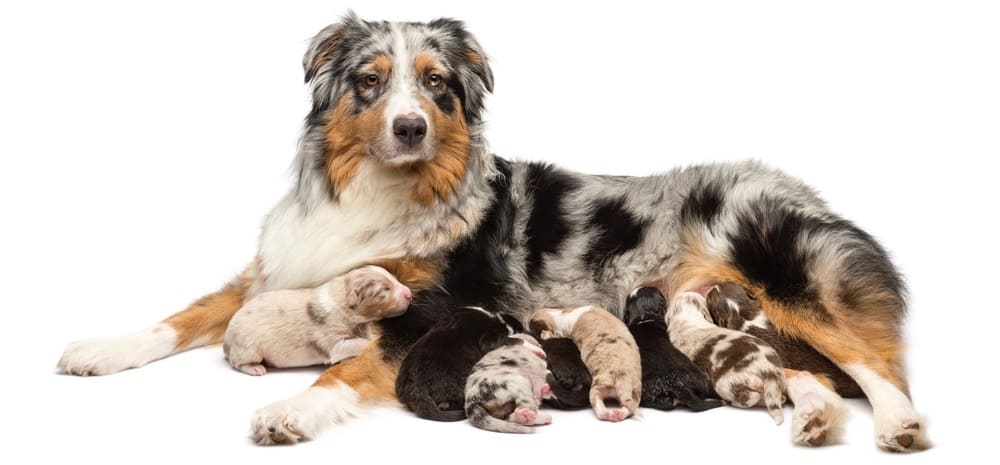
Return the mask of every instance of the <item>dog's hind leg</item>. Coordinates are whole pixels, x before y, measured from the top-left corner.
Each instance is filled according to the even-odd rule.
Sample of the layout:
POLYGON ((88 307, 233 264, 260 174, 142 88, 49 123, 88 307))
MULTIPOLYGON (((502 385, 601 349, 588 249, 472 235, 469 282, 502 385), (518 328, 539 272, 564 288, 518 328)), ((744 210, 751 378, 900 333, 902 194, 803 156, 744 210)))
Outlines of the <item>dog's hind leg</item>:
POLYGON ((258 275, 256 260, 239 276, 217 292, 204 296, 184 310, 147 329, 132 334, 78 341, 71 344, 67 347, 57 365, 60 371, 79 376, 112 374, 126 369, 140 367, 154 361, 182 351, 208 344, 221 342, 230 319, 241 307, 248 288, 258 275))
POLYGON ((788 398, 794 406, 791 425, 791 435, 794 443, 809 446, 818 446, 837 443, 842 436, 848 412, 842 398, 833 391, 832 384, 824 377, 814 375, 810 372, 785 369, 788 398))
POLYGON ((363 405, 381 402, 391 402, 395 400, 395 382, 398 371, 398 366, 386 361, 378 340, 372 340, 359 356, 342 362, 326 370, 312 386, 300 394, 258 410, 251 421, 252 438, 260 445, 291 444, 314 438, 324 430, 361 414, 363 405))

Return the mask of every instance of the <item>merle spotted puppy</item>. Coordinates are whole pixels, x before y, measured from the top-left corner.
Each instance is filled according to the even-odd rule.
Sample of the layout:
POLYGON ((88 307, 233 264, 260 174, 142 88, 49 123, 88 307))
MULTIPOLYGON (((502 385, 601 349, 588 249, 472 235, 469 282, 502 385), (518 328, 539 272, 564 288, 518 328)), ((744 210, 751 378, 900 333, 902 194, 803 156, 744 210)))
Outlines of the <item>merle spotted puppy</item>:
POLYGON ((578 409, 590 407, 589 393, 592 382, 592 378, 581 357, 580 350, 570 338, 549 338, 541 341, 541 347, 545 352, 547 365, 549 372, 546 378, 551 390, 550 396, 544 400, 547 404, 560 409, 578 409))
POLYGON ((658 289, 651 287, 642 287, 633 291, 627 298, 624 314, 624 319, 639 348, 642 371, 642 393, 641 406, 665 410, 671 410, 678 406, 682 406, 693 411, 702 411, 722 406, 707 374, 671 343, 664 320, 666 308, 666 300, 658 289))
POLYGON ((523 344, 523 340, 511 337, 516 332, 523 332, 523 327, 512 317, 490 312, 480 307, 463 307, 455 310, 449 320, 433 328, 416 342, 401 364, 395 387, 398 400, 421 418, 439 421, 458 421, 465 418, 465 392, 466 382, 475 364, 486 354, 503 345, 523 344))
POLYGON ((465 409, 471 424, 485 430, 510 433, 534 433, 533 425, 545 425, 551 423, 551 416, 539 410, 542 399, 550 395, 550 388, 546 381, 546 368, 545 355, 535 339, 525 334, 519 334, 512 337, 523 340, 522 344, 501 346, 485 355, 474 367, 466 383, 466 400, 465 409))

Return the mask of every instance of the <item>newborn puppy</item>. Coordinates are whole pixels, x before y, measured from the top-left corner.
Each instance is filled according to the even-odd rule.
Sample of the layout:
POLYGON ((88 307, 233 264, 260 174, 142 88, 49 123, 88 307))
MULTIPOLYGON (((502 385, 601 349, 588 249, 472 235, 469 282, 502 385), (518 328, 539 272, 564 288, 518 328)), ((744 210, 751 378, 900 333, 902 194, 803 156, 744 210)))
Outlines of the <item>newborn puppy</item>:
POLYGON ((524 328, 511 317, 492 313, 480 307, 463 307, 455 310, 450 319, 434 327, 416 342, 402 362, 396 382, 396 393, 399 401, 421 418, 439 421, 458 421, 465 418, 465 392, 466 382, 475 364, 488 353, 504 345, 523 345, 523 341, 510 336, 524 328))
POLYGON ((862 397, 863 393, 857 383, 828 359, 806 343, 798 339, 778 333, 763 314, 759 301, 737 283, 727 282, 713 287, 706 295, 706 303, 709 313, 717 326, 744 332, 763 340, 772 346, 778 353, 786 368, 811 372, 829 379, 837 393, 844 397, 862 397))
POLYGON ((671 341, 698 366, 707 372, 714 383, 714 388, 721 398, 738 407, 748 408, 764 403, 777 425, 783 422, 781 407, 784 402, 785 377, 781 360, 776 351, 761 339, 736 331, 716 326, 711 322, 704 297, 695 292, 685 292, 677 295, 671 302, 665 317, 671 341))
POLYGON ((482 429, 499 432, 516 433, 530 433, 535 431, 530 425, 543 425, 551 423, 551 416, 538 410, 542 399, 549 395, 549 386, 545 380, 547 371, 544 355, 535 339, 527 335, 516 335, 512 337, 523 340, 522 344, 502 346, 486 354, 474 367, 466 383, 465 394, 465 411, 471 424, 482 429))
POLYGON ((530 329, 544 339, 559 337, 569 337, 579 348, 582 358, 592 377, 592 382, 589 395, 591 405, 600 419, 610 421, 621 421, 634 414, 638 407, 641 396, 641 375, 640 356, 634 340, 624 323, 604 309, 591 306, 563 310, 551 309, 538 310, 531 318, 530 329))
POLYGON ((589 392, 592 382, 591 376, 581 357, 580 351, 572 340, 568 338, 550 338, 541 341, 541 347, 546 354, 546 361, 549 372, 546 378, 551 390, 551 395, 545 399, 548 404, 560 409, 576 409, 590 407, 589 392))
POLYGON ((233 367, 252 375, 262 375, 266 373, 265 363, 274 367, 296 367, 334 363, 359 354, 367 342, 368 322, 398 316, 405 312, 412 298, 411 291, 382 267, 366 266, 341 275, 314 289, 284 290, 263 293, 250 300, 231 319, 224 338, 224 351, 226 358, 233 367))
POLYGON ((651 287, 641 287, 632 292, 627 299, 624 313, 625 321, 638 346, 641 358, 642 376, 642 393, 641 406, 665 410, 671 410, 680 405, 694 411, 701 411, 722 406, 705 371, 698 367, 671 343, 664 320, 666 308, 666 300, 658 289, 651 287))

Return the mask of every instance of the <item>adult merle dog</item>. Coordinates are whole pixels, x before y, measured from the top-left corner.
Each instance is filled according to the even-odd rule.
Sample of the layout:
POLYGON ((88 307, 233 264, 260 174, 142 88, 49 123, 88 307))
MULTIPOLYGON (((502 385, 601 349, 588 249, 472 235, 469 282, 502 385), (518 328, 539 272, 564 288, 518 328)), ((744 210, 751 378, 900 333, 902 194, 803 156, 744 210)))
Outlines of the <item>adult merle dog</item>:
POLYGON ((716 282, 733 281, 751 290, 774 328, 815 348, 861 387, 874 408, 876 444, 891 451, 912 451, 927 445, 920 418, 911 403, 903 368, 901 325, 905 310, 903 282, 883 249, 871 236, 831 211, 812 189, 782 173, 753 162, 696 166, 646 178, 579 174, 541 163, 515 163, 490 154, 481 132, 484 95, 493 88, 493 76, 482 48, 459 21, 441 19, 425 23, 370 22, 351 15, 325 28, 312 41, 304 58, 305 78, 312 90, 312 103, 295 163, 297 177, 289 192, 265 219, 257 256, 237 279, 151 328, 129 335, 76 342, 68 347, 58 365, 66 372, 79 375, 104 375, 139 366, 190 348, 221 341, 230 318, 248 298, 263 291, 313 286, 367 262, 385 266, 418 293, 408 314, 382 323, 381 333, 359 357, 329 368, 314 385, 301 394, 259 410, 253 420, 254 437, 261 443, 292 442, 313 437, 323 428, 357 413, 363 403, 393 399, 395 373, 410 344, 457 305, 477 305, 526 319, 534 309, 592 304, 619 313, 630 290, 642 285, 655 286, 669 297, 688 290, 704 292, 716 282))

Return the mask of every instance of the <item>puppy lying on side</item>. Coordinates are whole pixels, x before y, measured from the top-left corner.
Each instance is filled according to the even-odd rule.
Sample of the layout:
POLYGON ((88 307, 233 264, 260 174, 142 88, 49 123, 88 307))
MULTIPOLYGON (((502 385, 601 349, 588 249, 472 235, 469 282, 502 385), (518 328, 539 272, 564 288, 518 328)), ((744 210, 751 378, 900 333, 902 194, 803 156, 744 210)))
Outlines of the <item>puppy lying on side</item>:
POLYGON ((781 408, 784 402, 785 376, 781 360, 776 351, 761 339, 737 331, 718 327, 710 321, 705 299, 697 292, 685 292, 673 297, 665 317, 671 342, 698 366, 707 372, 714 383, 715 390, 722 399, 738 407, 748 408, 762 404, 767 407, 776 424, 781 424, 783 420, 781 408))
POLYGON ((523 344, 502 346, 486 354, 474 367, 466 383, 465 400, 465 410, 471 424, 482 429, 499 432, 516 433, 530 433, 535 431, 530 425, 543 425, 551 423, 551 416, 538 410, 543 398, 549 396, 549 385, 545 382, 547 370, 543 352, 534 338, 522 334, 511 336, 523 340, 523 344))
POLYGON ((246 373, 257 376, 267 373, 264 363, 274 367, 297 367, 333 363, 358 355, 367 343, 368 323, 376 320, 398 316, 406 311, 412 298, 410 290, 384 269, 376 266, 366 266, 341 275, 314 289, 284 290, 262 293, 245 304, 233 317, 228 326, 224 339, 224 354, 232 366, 246 373))
POLYGON ((637 344, 641 358, 642 376, 642 393, 641 406, 665 410, 671 410, 680 405, 694 411, 702 411, 722 406, 705 371, 698 367, 671 343, 664 320, 666 308, 666 300, 658 289, 651 287, 641 287, 632 292, 627 299, 624 314, 624 319, 637 344))
POLYGON ((546 354, 547 367, 549 372, 546 378, 551 390, 551 395, 545 399, 547 404, 560 409, 575 409, 586 408, 590 406, 589 393, 592 382, 591 376, 581 357, 579 349, 570 338, 553 338, 541 340, 541 346, 546 354))
POLYGON ((621 421, 636 413, 641 396, 641 369, 638 349, 632 336, 625 325, 617 318, 603 309, 591 306, 563 310, 551 309, 538 310, 531 318, 530 329, 544 339, 569 336, 578 347, 592 378, 589 399, 599 419, 610 421, 621 421))
POLYGON ((510 337, 524 328, 510 316, 496 314, 479 307, 463 307, 455 310, 449 320, 434 327, 417 341, 402 362, 396 382, 396 393, 399 401, 421 418, 439 421, 458 421, 465 418, 465 392, 466 382, 475 364, 488 353, 504 345, 523 345, 523 340, 510 337))

